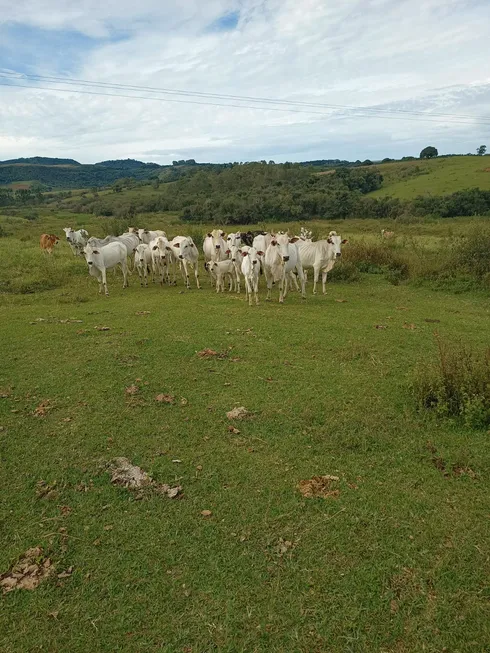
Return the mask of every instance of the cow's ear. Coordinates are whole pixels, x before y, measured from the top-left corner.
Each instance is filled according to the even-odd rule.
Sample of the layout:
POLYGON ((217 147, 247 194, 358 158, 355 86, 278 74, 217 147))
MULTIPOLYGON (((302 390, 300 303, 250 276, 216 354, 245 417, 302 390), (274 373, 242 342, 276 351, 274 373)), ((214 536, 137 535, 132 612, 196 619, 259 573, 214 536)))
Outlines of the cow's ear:
POLYGON ((343 244, 348 244, 349 240, 348 242, 348 239, 344 239, 340 242, 343 244))
POLYGON ((212 237, 212 235, 209 231, 207 234, 207 237, 212 237))
POLYGON ((327 241, 329 244, 333 244, 333 242, 331 238, 329 237, 327 240, 327 241))
POLYGON ((166 249, 169 251, 171 251, 171 247, 167 246, 166 245, 166 249))
POLYGON ((99 254, 99 250, 94 249, 93 251, 92 249, 92 253, 95 254, 99 254))
POLYGON ((158 249, 158 245, 157 247, 156 245, 152 247, 152 249, 153 251, 158 249))
POLYGON ((264 254, 264 252, 260 250, 261 251, 257 251, 257 253, 259 256, 263 256, 264 254))
POLYGON ((242 256, 244 257, 248 255, 248 252, 241 252, 242 256))
POLYGON ((276 246, 277 245, 277 241, 273 240, 272 239, 271 244, 272 246, 276 246))
POLYGON ((294 237, 290 239, 290 243, 294 243, 298 241, 299 239, 298 237, 294 237))
POLYGON ((174 247, 179 248, 180 248, 180 243, 176 243, 175 242, 174 247))
POLYGON ((224 252, 228 255, 232 252, 230 251, 232 250, 228 249, 224 252))

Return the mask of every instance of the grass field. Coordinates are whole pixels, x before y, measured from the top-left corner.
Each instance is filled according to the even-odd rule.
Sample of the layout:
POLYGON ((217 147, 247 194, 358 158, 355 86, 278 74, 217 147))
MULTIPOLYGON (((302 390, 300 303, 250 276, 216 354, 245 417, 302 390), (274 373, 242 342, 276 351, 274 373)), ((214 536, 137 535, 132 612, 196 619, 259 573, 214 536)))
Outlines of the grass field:
POLYGON ((417 195, 443 195, 470 188, 477 187, 484 190, 490 190, 490 157, 461 157, 439 158, 428 160, 419 160, 381 164, 377 166, 384 178, 382 188, 369 194, 373 197, 391 196, 406 200, 414 199, 417 195))
MULTIPOLYGON (((485 292, 450 293, 411 284, 390 285, 381 274, 364 274, 354 283, 330 283, 327 296, 289 294, 284 305, 264 302, 250 310, 243 295, 213 293, 206 278, 201 291, 186 291, 183 286, 140 288, 134 274, 123 292, 121 276, 108 275, 110 298, 100 297, 83 260, 75 259, 64 242, 50 259, 38 251, 38 235, 88 218, 46 212, 35 225, 16 217, 0 221, 13 235, 0 239, 0 281, 13 277, 18 286, 48 279, 52 289, 26 294, 15 292, 0 294, 3 353, 0 380, 1 529, 0 576, 29 548, 41 545, 57 571, 33 591, 17 590, 1 596, 0 649, 4 653, 113 651, 366 653, 479 652, 490 650, 489 432, 417 412, 409 388, 415 365, 436 356, 435 330, 447 341, 463 340, 478 351, 488 345, 490 303, 485 292), (105 465, 123 455, 152 475, 156 482, 182 485, 180 500, 151 494, 140 499, 128 490, 111 484, 105 465), (318 475, 337 475, 329 498, 304 498, 297 488, 299 481, 318 475), (228 421, 226 411, 244 405, 253 415, 241 421, 228 421), (196 353, 208 347, 224 354, 204 360, 196 353), (173 396, 173 404, 155 401, 161 393, 173 396), (53 489, 44 497, 39 481, 53 489)), ((425 237, 430 251, 480 223, 470 219, 397 226, 401 249, 425 237)), ((341 224, 314 223, 316 230, 335 228, 350 239, 376 239, 382 224, 348 220, 341 224)), ((149 227, 175 223, 175 216, 153 216, 149 227)), ((104 224, 91 217, 90 230, 104 224)))

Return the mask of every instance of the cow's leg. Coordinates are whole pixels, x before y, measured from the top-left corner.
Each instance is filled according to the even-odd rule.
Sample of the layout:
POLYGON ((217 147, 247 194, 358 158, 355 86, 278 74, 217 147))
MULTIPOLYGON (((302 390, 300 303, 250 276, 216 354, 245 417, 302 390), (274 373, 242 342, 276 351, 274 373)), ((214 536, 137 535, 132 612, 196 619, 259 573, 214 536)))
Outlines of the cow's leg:
POLYGON ((300 288, 295 274, 294 275, 294 271, 293 270, 290 274, 290 278, 291 278, 295 286, 295 288, 299 293, 300 288))
POLYGON ((246 295, 248 299, 249 306, 252 306, 252 289, 249 276, 247 275, 245 278, 246 295))
POLYGON ((222 278, 220 274, 217 275, 216 286, 216 293, 218 293, 220 292, 221 284, 221 280, 222 278))
POLYGON ((259 279, 257 273, 253 278, 253 286, 255 297, 255 302, 257 306, 259 305, 258 288, 258 283, 259 279))
POLYGON ((106 275, 106 269, 105 267, 101 269, 102 281, 102 285, 104 289, 106 297, 107 296, 109 295, 108 290, 106 275))
POLYGON ((187 289, 191 288, 189 280, 189 273, 186 260, 184 258, 181 263, 183 271, 182 276, 184 277, 187 289))
POLYGON ((121 263, 121 267, 123 275, 123 288, 125 288, 129 286, 128 279, 128 273, 127 258, 124 258, 121 263))
POLYGON ((200 289, 199 274, 199 265, 198 261, 196 261, 193 267, 194 267, 194 271, 197 289, 200 289))
MULTIPOLYGON (((318 282, 320 269, 318 266, 314 266, 314 279, 313 290, 313 294, 316 294, 316 287, 318 282)), ((322 291, 325 292, 325 290, 322 291)))
POLYGON ((324 296, 326 293, 326 289, 327 275, 328 271, 326 267, 322 269, 322 289, 324 296))
POLYGON ((305 278, 303 269, 301 263, 299 263, 297 267, 298 276, 300 280, 302 298, 305 299, 306 297, 305 282, 305 278))

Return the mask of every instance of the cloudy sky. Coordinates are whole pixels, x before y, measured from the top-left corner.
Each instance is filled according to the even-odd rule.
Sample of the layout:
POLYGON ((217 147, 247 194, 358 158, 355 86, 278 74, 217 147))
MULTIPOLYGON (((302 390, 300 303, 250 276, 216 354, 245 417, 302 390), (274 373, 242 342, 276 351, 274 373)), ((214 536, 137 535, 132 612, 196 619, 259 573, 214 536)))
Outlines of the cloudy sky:
POLYGON ((194 158, 199 161, 304 160, 323 158, 370 159, 418 154, 424 145, 435 145, 441 153, 474 151, 482 143, 490 144, 490 8, 488 0, 221 0, 9 0, 0 0, 0 159, 36 155, 74 158, 84 163, 113 158, 134 158, 164 164, 180 158, 194 158), (99 86, 66 84, 67 79, 95 81, 99 86), (265 103, 254 98, 288 101, 292 104, 265 103), (169 94, 177 89, 194 95, 169 94), (233 99, 200 95, 239 96, 233 99), (34 76, 64 78, 49 81, 34 76), (148 89, 167 89, 166 95, 148 89))

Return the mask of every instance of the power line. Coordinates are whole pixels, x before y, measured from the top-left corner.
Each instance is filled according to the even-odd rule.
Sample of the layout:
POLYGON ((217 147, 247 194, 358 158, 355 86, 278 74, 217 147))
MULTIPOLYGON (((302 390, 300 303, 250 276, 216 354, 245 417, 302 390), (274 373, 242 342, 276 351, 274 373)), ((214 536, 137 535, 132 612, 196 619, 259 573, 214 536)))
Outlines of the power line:
POLYGON ((18 79, 41 80, 72 85, 92 86, 113 89, 131 90, 206 98, 278 104, 293 106, 301 106, 380 113, 397 113, 427 117, 438 117, 462 119, 467 118, 473 120, 490 121, 490 116, 483 116, 463 114, 418 111, 405 109, 387 109, 375 107, 368 107, 349 105, 319 103, 249 96, 243 96, 176 89, 151 87, 108 82, 100 82, 74 78, 40 75, 24 73, 0 73, 0 77, 11 79, 18 79))
MULTIPOLYGON (((474 125, 490 125, 490 122, 447 119, 438 119, 434 120, 429 118, 392 115, 384 115, 358 113, 354 116, 345 115, 343 116, 334 116, 331 114, 319 111, 301 109, 270 107, 272 106, 253 106, 241 104, 233 104, 221 102, 216 103, 194 100, 189 100, 161 97, 153 97, 137 95, 129 95, 117 93, 105 93, 97 91, 82 90, 77 88, 55 88, 36 85, 36 86, 21 84, 11 84, 0 81, 0 86, 6 86, 18 89, 29 89, 59 92, 86 94, 90 95, 130 99, 151 100, 155 101, 201 105, 209 106, 226 107, 279 112, 286 113, 294 113, 314 115, 339 119, 343 119, 352 117, 378 118, 420 122, 427 122, 439 124, 443 122, 447 124, 474 125)), ((359 111, 364 111, 360 107, 359 111)))

